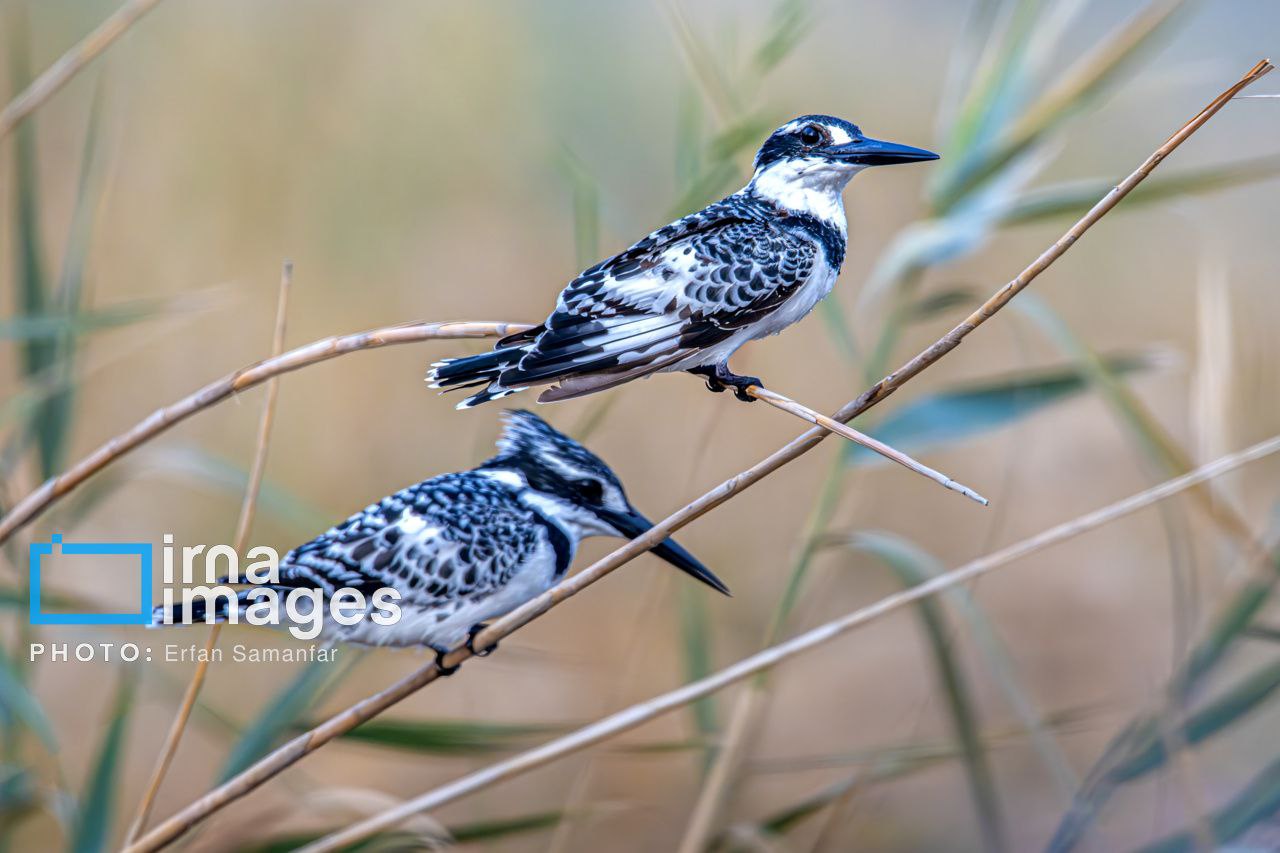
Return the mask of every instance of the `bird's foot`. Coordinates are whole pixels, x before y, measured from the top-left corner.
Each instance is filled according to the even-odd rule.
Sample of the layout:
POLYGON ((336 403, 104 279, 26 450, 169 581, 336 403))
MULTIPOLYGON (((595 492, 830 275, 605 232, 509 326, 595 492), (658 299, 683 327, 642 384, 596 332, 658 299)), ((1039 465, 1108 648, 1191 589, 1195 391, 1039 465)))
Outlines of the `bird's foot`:
POLYGON ((720 364, 715 367, 714 379, 723 387, 730 387, 734 389, 734 393, 737 398, 745 402, 754 402, 755 398, 747 394, 747 389, 752 386, 764 388, 762 381, 758 377, 738 375, 731 372, 726 364, 720 364))
POLYGON ((461 665, 461 662, 452 666, 447 666, 444 661, 446 656, 453 650, 450 648, 434 644, 428 645, 435 653, 435 664, 441 677, 445 677, 450 676, 457 672, 461 665))
POLYGON ((702 366, 688 369, 687 372, 703 377, 707 388, 711 391, 717 393, 723 393, 726 389, 726 385, 717 378, 716 369, 711 366, 702 366))
POLYGON ((476 649, 474 643, 476 636, 489 626, 484 623, 477 623, 468 630, 465 646, 475 657, 485 657, 492 653, 499 645, 495 642, 482 649, 476 649))

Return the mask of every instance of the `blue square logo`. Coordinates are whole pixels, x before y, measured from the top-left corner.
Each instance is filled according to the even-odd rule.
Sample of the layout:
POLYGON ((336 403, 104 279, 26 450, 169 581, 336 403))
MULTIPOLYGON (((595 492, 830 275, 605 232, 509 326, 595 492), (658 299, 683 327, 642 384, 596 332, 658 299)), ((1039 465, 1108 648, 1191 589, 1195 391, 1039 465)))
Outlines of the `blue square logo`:
POLYGON ((61 536, 54 534, 47 543, 34 542, 29 545, 30 575, 30 623, 34 625, 150 625, 152 618, 152 564, 153 546, 149 543, 64 543, 61 536), (42 559, 58 553, 69 556, 137 556, 140 572, 139 607, 135 613, 44 613, 41 604, 41 577, 42 559))

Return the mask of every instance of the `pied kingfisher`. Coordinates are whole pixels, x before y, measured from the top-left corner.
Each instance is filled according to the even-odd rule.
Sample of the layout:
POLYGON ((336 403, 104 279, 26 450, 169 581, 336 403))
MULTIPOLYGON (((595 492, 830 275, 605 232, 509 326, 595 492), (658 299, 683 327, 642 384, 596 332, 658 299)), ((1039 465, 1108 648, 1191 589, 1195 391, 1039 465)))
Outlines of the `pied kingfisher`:
MULTIPOLYGON (((636 538, 653 524, 631 506, 617 477, 604 461, 530 412, 509 411, 496 455, 473 470, 438 476, 399 491, 371 505, 316 538, 290 551, 280 562, 278 584, 270 584, 282 596, 294 589, 321 589, 326 600, 342 587, 369 593, 388 586, 399 591, 401 618, 395 625, 380 625, 367 618, 347 627, 326 619, 325 638, 378 646, 428 646, 447 675, 440 658, 462 642, 468 646, 484 622, 508 612, 552 587, 563 577, 582 538, 597 535, 636 538)), ((726 595, 728 587, 675 541, 668 539, 652 548, 654 554, 726 595)), ((240 612, 252 604, 257 585, 238 591, 240 612)), ((203 600, 194 600, 190 621, 204 621, 203 600)), ((225 620, 226 597, 218 599, 217 621, 225 620)), ((153 624, 160 625, 166 615, 162 605, 153 614, 153 624)), ((181 605, 175 605, 169 623, 182 622, 181 605)))
POLYGON ((733 387, 738 398, 750 401, 745 388, 762 383, 755 377, 734 375, 727 360, 743 343, 777 333, 804 317, 832 289, 845 253, 847 236, 842 191, 852 176, 866 167, 936 159, 938 155, 918 148, 866 138, 851 122, 825 115, 806 115, 784 124, 771 134, 755 156, 753 177, 741 191, 653 232, 623 252, 584 271, 560 293, 555 309, 542 325, 500 340, 492 352, 437 362, 427 376, 433 387, 448 389, 485 386, 457 406, 464 409, 537 385, 557 383, 540 394, 539 403, 567 399, 603 390, 658 372, 686 371, 704 377, 712 392, 733 387))

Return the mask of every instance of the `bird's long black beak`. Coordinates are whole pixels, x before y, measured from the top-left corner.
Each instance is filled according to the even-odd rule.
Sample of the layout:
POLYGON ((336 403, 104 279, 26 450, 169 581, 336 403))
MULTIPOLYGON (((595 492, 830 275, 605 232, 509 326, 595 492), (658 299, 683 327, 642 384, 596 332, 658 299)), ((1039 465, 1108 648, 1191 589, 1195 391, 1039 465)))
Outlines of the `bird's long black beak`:
POLYGON ((846 161, 867 166, 877 166, 940 159, 938 154, 922 149, 896 143, 866 138, 827 149, 826 153, 846 161))
MULTIPOLYGON (((668 538, 651 549, 652 553, 689 575, 726 595, 730 595, 728 587, 698 560, 686 550, 672 539, 668 538)), ((600 513, 619 533, 628 538, 635 538, 653 527, 652 522, 638 512, 632 510, 626 513, 609 511, 600 513)))

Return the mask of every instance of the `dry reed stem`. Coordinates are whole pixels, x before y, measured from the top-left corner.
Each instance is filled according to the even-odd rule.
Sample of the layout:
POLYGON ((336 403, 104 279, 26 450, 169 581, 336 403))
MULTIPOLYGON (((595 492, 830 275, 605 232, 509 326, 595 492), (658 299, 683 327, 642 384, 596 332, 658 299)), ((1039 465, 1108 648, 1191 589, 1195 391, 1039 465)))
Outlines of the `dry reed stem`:
POLYGON ((924 476, 985 506, 990 502, 972 489, 921 463, 904 453, 876 439, 824 415, 779 393, 753 385, 746 388, 746 393, 775 407, 841 436, 854 443, 865 447, 896 463, 924 476))
POLYGON ((144 15, 158 4, 161 0, 127 0, 120 8, 83 39, 66 52, 0 111, 0 140, 9 135, 21 122, 42 105, 94 59, 104 51, 144 15))
POLYGON ((611 738, 775 666, 806 651, 825 646, 839 636, 921 600, 972 580, 1044 549, 1096 529, 1173 496, 1193 486, 1280 451, 1280 436, 1275 436, 1241 451, 1221 458, 1182 475, 1044 531, 869 605, 744 659, 712 675, 616 713, 555 740, 475 772, 301 848, 299 853, 323 853, 351 845, 423 811, 431 810, 611 738))
MULTIPOLYGON (((1273 69, 1265 59, 1183 126, 1134 172, 1085 214, 1068 232, 949 333, 839 410, 833 419, 844 423, 871 408, 958 345, 971 332, 985 322, 1065 252, 1169 155, 1241 90, 1273 69)), ((159 849, 217 810, 253 790, 306 755, 407 697, 440 676, 433 661, 291 740, 168 819, 127 849, 125 853, 140 853, 159 849)), ((727 480, 602 559, 492 623, 472 640, 476 648, 488 648, 627 562, 644 553, 681 528, 818 445, 831 432, 816 426, 748 469, 727 480)), ((472 657, 466 648, 458 648, 443 658, 449 668, 472 657)))
MULTIPOLYGON (((222 622, 211 626, 202 655, 196 665, 177 714, 172 722, 144 794, 124 842, 126 846, 139 836, 149 817, 161 785, 175 755, 190 716, 207 675, 208 666, 222 629, 222 622)), ((268 446, 278 398, 279 378, 275 377, 267 381, 254 453, 233 539, 233 547, 237 553, 243 553, 248 543, 262 482, 265 474, 268 446)), ((276 317, 270 352, 271 357, 277 357, 283 352, 289 299, 292 282, 293 264, 286 260, 283 266, 278 292, 276 317)))
MULTIPOLYGON (((943 337, 861 395, 858 399, 838 412, 835 417, 842 422, 850 420, 889 395, 904 383, 960 344, 967 335, 997 312, 1068 249, 1094 224, 1139 184, 1171 153, 1241 91, 1271 71, 1274 66, 1265 58, 1254 65, 1242 78, 1213 100, 1169 138, 1132 173, 1103 197, 1057 241, 1020 274, 998 291, 981 306, 943 337)), ((705 785, 694 808, 694 814, 717 813, 726 788, 705 785)), ((707 843, 713 822, 700 820, 698 826, 702 834, 700 838, 686 838, 685 844, 707 843)), ((742 744, 725 740, 720 754, 730 761, 742 744)), ((1238 522, 1230 528, 1250 543, 1247 527, 1238 522)))
POLYGON ((532 328, 528 324, 459 321, 439 323, 408 323, 340 336, 327 337, 236 371, 210 383, 175 403, 156 411, 129 430, 108 441, 64 472, 48 480, 16 504, 0 521, 0 544, 18 528, 30 522, 65 494, 120 457, 196 413, 276 376, 356 351, 429 340, 498 337, 532 328))

